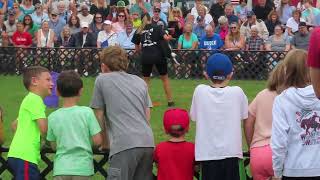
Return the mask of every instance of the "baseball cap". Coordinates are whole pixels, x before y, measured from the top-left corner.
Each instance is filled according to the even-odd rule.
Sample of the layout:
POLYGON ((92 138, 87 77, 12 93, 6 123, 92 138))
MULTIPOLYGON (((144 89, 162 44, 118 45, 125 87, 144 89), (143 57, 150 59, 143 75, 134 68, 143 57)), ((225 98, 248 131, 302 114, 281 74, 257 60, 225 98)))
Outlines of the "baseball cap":
POLYGON ((120 0, 121 1, 118 1, 116 6, 119 7, 125 7, 126 6, 124 1, 120 0))
POLYGON ((306 22, 300 22, 298 27, 304 27, 302 26, 306 27, 307 26, 306 22))
POLYGON ((210 79, 219 80, 225 80, 228 75, 232 72, 233 68, 232 62, 231 61, 229 57, 223 54, 219 53, 215 53, 208 58, 206 67, 207 75, 208 75, 210 79))
POLYGON ((255 15, 256 14, 252 11, 248 11, 247 13, 247 17, 251 17, 255 15))
POLYGON ((103 24, 110 25, 113 23, 109 20, 105 20, 103 23, 103 24))
POLYGON ((8 12, 9 15, 15 15, 16 14, 14 10, 15 9, 9 9, 8 12))
POLYGON ((81 28, 88 28, 89 26, 90 25, 86 22, 81 22, 81 28))
POLYGON ((57 9, 53 9, 55 10, 52 10, 51 14, 54 15, 59 15, 59 13, 57 9))
POLYGON ((190 121, 188 113, 186 110, 179 108, 171 108, 173 109, 169 109, 164 113, 163 122, 164 128, 167 134, 168 133, 172 132, 172 131, 171 127, 174 125, 179 125, 183 128, 183 132, 184 132, 188 131, 189 127, 189 123, 190 121))

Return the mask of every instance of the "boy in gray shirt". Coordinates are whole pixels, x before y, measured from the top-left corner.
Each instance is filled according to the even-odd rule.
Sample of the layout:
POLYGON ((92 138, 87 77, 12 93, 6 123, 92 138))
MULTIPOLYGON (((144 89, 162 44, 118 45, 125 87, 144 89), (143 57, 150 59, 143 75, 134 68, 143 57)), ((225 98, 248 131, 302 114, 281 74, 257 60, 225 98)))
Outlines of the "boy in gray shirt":
MULTIPOLYGON (((108 169, 108 179, 119 179, 124 180, 134 179, 152 180, 152 159, 154 143, 152 130, 149 123, 150 113, 150 108, 152 105, 148 92, 147 84, 137 76, 126 73, 129 61, 128 62, 126 51, 117 46, 112 46, 103 50, 100 57, 102 74, 97 77, 95 84, 91 105, 95 112, 97 118, 104 132, 106 131, 105 125, 107 122, 110 145, 109 161, 110 165, 108 169), (103 120, 105 116, 107 121, 103 120)), ((107 137, 106 133, 104 135, 104 142, 106 142, 107 137)))

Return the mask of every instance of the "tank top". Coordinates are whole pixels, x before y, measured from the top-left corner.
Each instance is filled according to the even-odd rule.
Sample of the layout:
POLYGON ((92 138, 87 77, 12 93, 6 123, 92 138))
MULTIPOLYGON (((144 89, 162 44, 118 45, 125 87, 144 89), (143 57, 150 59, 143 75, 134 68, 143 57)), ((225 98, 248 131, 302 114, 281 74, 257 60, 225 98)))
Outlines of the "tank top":
POLYGON ((51 32, 52 34, 52 30, 50 28, 48 33, 47 36, 42 32, 42 28, 40 31, 40 39, 41 47, 47 47, 47 44, 49 46, 48 47, 52 47, 54 46, 53 42, 49 44, 47 43, 49 43, 51 32))

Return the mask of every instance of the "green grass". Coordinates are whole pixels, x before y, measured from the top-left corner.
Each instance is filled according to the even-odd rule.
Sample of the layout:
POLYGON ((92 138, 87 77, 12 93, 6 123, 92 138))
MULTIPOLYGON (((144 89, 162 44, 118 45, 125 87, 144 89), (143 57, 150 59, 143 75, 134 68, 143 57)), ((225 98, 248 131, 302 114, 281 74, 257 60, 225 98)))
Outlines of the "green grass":
MULTIPOLYGON (((10 127, 11 122, 16 119, 20 104, 23 98, 27 93, 24 87, 23 88, 21 77, 15 76, 0 76, 0 82, 1 86, 0 91, 0 105, 4 110, 4 116, 5 142, 4 146, 9 146, 12 139, 13 133, 10 127)), ((150 94, 153 101, 160 102, 160 105, 153 108, 151 114, 151 122, 155 140, 156 143, 166 140, 167 136, 163 133, 162 120, 163 113, 167 108, 167 104, 161 82, 159 79, 153 79, 151 85, 150 94)), ((189 110, 194 89, 199 84, 204 83, 208 83, 208 81, 202 80, 171 80, 171 86, 176 106, 189 110)), ((250 101, 254 98, 257 93, 265 87, 265 81, 243 81, 235 80, 231 81, 231 85, 236 85, 242 88, 250 101)), ((94 78, 83 78, 84 84, 84 91, 79 104, 87 106, 89 105, 92 93, 94 82, 94 78)), ((191 122, 190 130, 186 137, 187 140, 194 141, 195 130, 195 126, 193 122, 191 122)), ((48 114, 55 109, 48 109, 46 114, 48 114)), ((93 179, 101 179, 96 177, 93 179)), ((3 179, 7 178, 1 176, 3 179)))

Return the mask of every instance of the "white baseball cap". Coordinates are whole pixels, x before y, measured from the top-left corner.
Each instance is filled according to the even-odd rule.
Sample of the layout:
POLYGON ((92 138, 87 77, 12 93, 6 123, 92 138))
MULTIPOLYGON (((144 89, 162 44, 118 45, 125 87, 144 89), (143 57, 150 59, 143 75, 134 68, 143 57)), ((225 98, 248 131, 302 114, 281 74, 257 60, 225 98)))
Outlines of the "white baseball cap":
POLYGON ((107 25, 111 25, 113 23, 109 20, 105 20, 103 23, 107 25))
POLYGON ((81 22, 81 28, 88 28, 89 26, 90 25, 86 22, 81 22))

